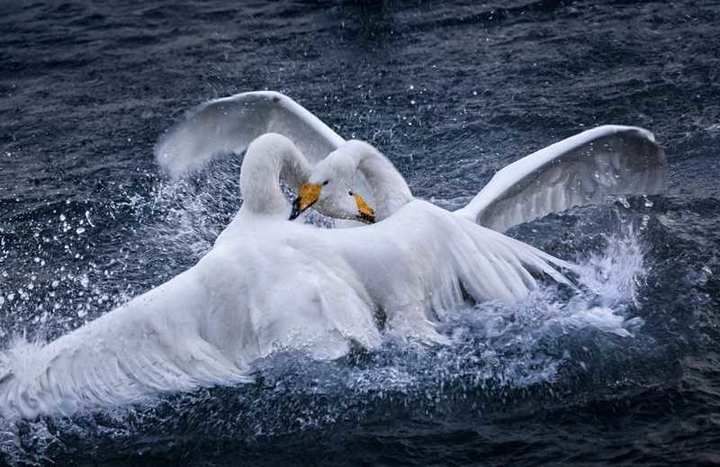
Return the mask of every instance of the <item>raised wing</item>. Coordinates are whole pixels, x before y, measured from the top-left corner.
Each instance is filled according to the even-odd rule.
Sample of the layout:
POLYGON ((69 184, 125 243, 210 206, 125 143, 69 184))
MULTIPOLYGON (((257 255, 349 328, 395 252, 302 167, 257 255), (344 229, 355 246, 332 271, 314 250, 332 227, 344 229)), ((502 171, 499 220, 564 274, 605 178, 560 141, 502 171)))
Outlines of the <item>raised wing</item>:
POLYGON ((158 163, 170 176, 177 177, 202 167, 215 156, 222 153, 241 152, 257 137, 268 132, 279 133, 291 139, 311 163, 315 163, 346 141, 310 112, 285 95, 271 91, 258 91, 238 94, 204 103, 189 112, 185 119, 174 126, 160 139, 155 148, 155 156, 158 163))
POLYGON ((502 232, 515 225, 576 206, 600 202, 609 195, 656 194, 664 190, 666 162, 664 152, 649 131, 635 127, 607 125, 589 130, 556 143, 521 159, 500 170, 469 204, 455 213, 482 225, 502 232))

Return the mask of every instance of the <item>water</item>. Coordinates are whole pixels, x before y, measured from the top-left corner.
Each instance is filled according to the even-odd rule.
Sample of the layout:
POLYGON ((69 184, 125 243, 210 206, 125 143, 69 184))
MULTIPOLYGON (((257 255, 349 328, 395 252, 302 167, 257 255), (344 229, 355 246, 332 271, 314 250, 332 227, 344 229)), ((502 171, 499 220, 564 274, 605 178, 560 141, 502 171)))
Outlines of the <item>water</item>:
POLYGON ((241 204, 237 191, 238 159, 228 159, 187 183, 175 185, 161 179, 152 159, 152 144, 184 110, 208 99, 259 88, 286 92, 346 136, 367 139, 391 156, 417 195, 449 207, 460 207, 501 167, 523 155, 582 130, 603 123, 635 124, 652 130, 666 149, 670 165, 667 195, 621 199, 604 206, 580 208, 517 227, 510 234, 561 257, 581 262, 584 293, 573 295, 548 286, 512 308, 488 304, 457 312, 443 330, 454 342, 448 347, 428 349, 388 341, 378 353, 356 353, 338 362, 314 363, 299 355, 278 355, 258 365, 258 383, 152 398, 132 406, 22 422, 0 420, 0 455, 5 463, 200 465, 402 464, 672 463, 720 463, 720 279, 720 200, 717 195, 720 133, 720 5, 710 2, 491 2, 227 3, 44 3, 0 1, 0 346, 14 352, 66 333, 195 263, 241 204))

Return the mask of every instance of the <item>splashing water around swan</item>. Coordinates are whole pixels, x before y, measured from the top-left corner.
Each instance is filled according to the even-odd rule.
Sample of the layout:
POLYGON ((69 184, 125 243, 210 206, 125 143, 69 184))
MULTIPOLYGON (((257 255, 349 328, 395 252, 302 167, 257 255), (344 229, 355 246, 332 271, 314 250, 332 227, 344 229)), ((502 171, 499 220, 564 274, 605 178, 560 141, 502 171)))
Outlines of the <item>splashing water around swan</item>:
POLYGON ((448 217, 443 210, 419 201, 421 207, 399 212, 383 222, 364 228, 329 230, 286 221, 291 208, 279 188, 279 175, 286 169, 289 176, 301 176, 306 169, 303 156, 284 136, 266 135, 252 143, 243 162, 240 181, 245 203, 236 217, 217 239, 214 248, 189 270, 81 328, 43 347, 33 357, 31 371, 11 370, 5 373, 0 390, 3 411, 29 417, 53 411, 72 412, 83 406, 132 401, 148 393, 186 390, 194 387, 246 381, 253 362, 283 348, 301 350, 318 359, 334 359, 346 354, 354 343, 369 349, 377 348, 381 339, 373 317, 380 310, 388 316, 388 329, 402 337, 434 342, 442 340, 430 317, 461 305, 464 291, 476 300, 522 298, 536 284, 529 272, 534 269, 565 281, 546 261, 565 264, 522 243, 459 218, 448 217), (401 236, 409 224, 415 230, 401 236))
MULTIPOLYGON (((387 316, 386 329, 395 335, 427 342, 448 342, 437 330, 436 317, 448 319, 468 295, 476 301, 521 299, 538 286, 530 271, 546 273, 560 282, 567 282, 550 264, 573 267, 518 241, 475 225, 466 219, 417 200, 391 210, 386 220, 374 226, 333 232, 285 221, 291 210, 278 185, 281 175, 295 187, 308 178, 309 164, 290 141, 278 135, 265 135, 252 144, 246 155, 240 180, 245 203, 234 221, 219 237, 213 249, 193 268, 101 318, 39 349, 16 347, 3 358, 7 361, 0 382, 3 414, 29 416, 56 412, 69 413, 84 407, 127 403, 157 392, 180 391, 202 386, 247 381, 254 362, 279 350, 298 349, 318 359, 334 359, 346 354, 355 343, 372 350, 382 343, 374 318, 380 312, 387 316)), ((361 184, 372 184, 372 176, 361 184)))
MULTIPOLYGON (((258 363, 257 371, 265 381, 264 385, 274 389, 258 395, 258 390, 236 390, 224 397, 234 401, 249 399, 233 409, 249 422, 240 424, 236 416, 232 415, 234 436, 247 431, 247 435, 286 434, 334 423, 347 417, 349 411, 372 405, 374 400, 397 394, 423 399, 453 397, 451 386, 467 385, 465 392, 477 387, 514 389, 555 381, 562 366, 584 362, 568 362, 562 351, 554 352, 546 347, 564 336, 589 331, 599 331, 622 337, 623 346, 629 345, 642 321, 633 317, 632 301, 640 278, 644 275, 641 243, 633 230, 607 237, 607 247, 579 263, 581 289, 589 291, 566 299, 558 299, 556 288, 543 286, 524 299, 511 305, 494 302, 459 308, 441 328, 449 343, 432 350, 397 342, 391 337, 384 337, 382 346, 366 364, 312 362, 295 353, 278 353, 258 363), (338 402, 308 408, 298 414, 292 400, 305 394, 309 397, 319 392, 338 402), (598 319, 585 319, 596 315, 587 311, 604 302, 609 312, 598 319), (303 416, 302 426, 287 421, 303 416), (599 286, 602 295, 596 295, 589 290, 599 286)), ((205 414, 208 406, 215 408, 219 394, 202 391, 176 399, 141 398, 133 409, 115 409, 122 401, 107 402, 108 430, 114 428, 118 437, 126 436, 124 427, 133 425, 141 412, 146 420, 144 431, 151 423, 157 406, 181 419, 195 413, 205 414)), ((84 422, 81 416, 80 422, 56 420, 54 429, 82 436, 90 443, 98 436, 94 422, 84 422)), ((5 370, 9 364, 22 370, 22 359, 39 350, 41 346, 21 341, 12 345, 0 367, 5 370)), ((41 421, 33 430, 37 438, 31 453, 17 454, 23 456, 39 456, 54 443, 55 435, 46 432, 44 441, 41 421)), ((9 447, 4 452, 15 452, 18 434, 8 431, 0 441, 9 447)), ((158 422, 163 432, 168 429, 166 412, 158 422)), ((219 429, 209 422, 207 429, 214 433, 219 429)))

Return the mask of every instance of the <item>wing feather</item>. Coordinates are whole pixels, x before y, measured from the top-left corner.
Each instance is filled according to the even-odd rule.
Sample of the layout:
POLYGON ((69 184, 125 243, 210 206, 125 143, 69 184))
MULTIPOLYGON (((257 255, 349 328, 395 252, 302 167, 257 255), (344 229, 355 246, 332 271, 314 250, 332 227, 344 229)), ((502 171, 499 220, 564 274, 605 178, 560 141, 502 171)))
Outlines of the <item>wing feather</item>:
POLYGON ((201 168, 216 155, 231 152, 241 152, 257 137, 270 132, 282 134, 292 140, 313 165, 346 141, 336 132, 299 104, 281 93, 270 91, 258 91, 237 94, 232 96, 209 101, 188 112, 185 118, 173 127, 160 139, 155 148, 155 156, 159 165, 172 177, 178 177, 201 168))
POLYGON ((600 202, 609 195, 656 194, 663 191, 666 159, 663 151, 649 131, 635 127, 607 125, 589 130, 556 143, 515 162, 500 170, 467 206, 456 213, 480 224, 498 231, 504 231, 515 225, 576 206, 600 202))

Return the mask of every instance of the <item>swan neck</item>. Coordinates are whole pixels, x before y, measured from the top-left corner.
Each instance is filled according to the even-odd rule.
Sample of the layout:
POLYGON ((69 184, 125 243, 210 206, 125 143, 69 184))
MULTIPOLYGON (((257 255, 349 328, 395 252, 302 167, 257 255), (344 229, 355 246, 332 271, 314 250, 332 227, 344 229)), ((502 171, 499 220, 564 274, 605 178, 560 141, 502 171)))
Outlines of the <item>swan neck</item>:
POLYGON ((241 210, 255 214, 288 216, 290 211, 290 205, 281 188, 281 179, 294 188, 308 179, 310 171, 310 166, 306 158, 288 138, 277 134, 265 134, 252 142, 248 148, 242 164, 240 186, 244 201, 241 210))
POLYGON ((354 152, 355 160, 358 170, 366 179, 372 192, 376 212, 379 220, 386 218, 406 204, 414 199, 411 191, 404 178, 397 170, 389 159, 370 145, 366 145, 365 150, 354 152))

